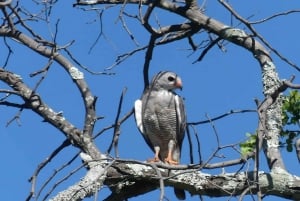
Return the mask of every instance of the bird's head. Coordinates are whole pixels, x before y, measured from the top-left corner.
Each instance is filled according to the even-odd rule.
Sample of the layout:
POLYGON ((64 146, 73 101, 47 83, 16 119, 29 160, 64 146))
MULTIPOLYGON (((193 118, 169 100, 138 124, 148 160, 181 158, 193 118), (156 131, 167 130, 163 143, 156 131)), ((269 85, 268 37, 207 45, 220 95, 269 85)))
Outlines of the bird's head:
POLYGON ((183 88, 181 79, 176 73, 168 71, 160 71, 152 80, 151 85, 155 88, 160 89, 173 90, 178 88, 181 89, 183 88))

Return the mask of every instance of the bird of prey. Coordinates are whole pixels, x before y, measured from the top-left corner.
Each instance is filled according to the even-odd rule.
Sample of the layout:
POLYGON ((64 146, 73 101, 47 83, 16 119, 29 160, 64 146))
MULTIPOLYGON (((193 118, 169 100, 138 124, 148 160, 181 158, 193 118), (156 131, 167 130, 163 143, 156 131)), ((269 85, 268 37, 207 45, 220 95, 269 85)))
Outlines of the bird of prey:
MULTIPOLYGON (((135 100, 135 117, 137 126, 146 142, 155 154, 154 158, 147 161, 154 162, 162 161, 171 165, 176 165, 180 163, 181 148, 184 137, 186 124, 186 116, 182 98, 173 91, 176 89, 182 89, 182 82, 180 77, 173 72, 167 71, 162 71, 153 77, 153 78, 149 86, 145 90, 140 100, 135 100)), ((179 197, 176 192, 179 189, 174 189, 178 199, 179 197)), ((185 196, 183 191, 183 200, 185 196)))

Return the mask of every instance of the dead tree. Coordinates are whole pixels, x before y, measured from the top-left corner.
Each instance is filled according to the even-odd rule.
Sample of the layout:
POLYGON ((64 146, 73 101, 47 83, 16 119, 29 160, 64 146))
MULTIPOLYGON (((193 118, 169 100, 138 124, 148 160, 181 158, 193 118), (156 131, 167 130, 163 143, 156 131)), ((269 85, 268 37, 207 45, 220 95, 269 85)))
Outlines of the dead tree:
MULTIPOLYGON (((3 46, 8 52, 6 57, 2 57, 0 72, 0 79, 4 84, 0 91, 0 105, 18 109, 17 114, 8 121, 8 125, 19 120, 23 111, 27 110, 40 116, 44 122, 52 126, 64 135, 65 140, 38 166, 30 180, 32 187, 27 200, 36 197, 39 201, 39 192, 47 185, 47 181, 39 190, 36 186, 36 181, 41 171, 68 146, 72 145, 79 152, 67 164, 71 163, 79 156, 83 162, 79 169, 85 168, 86 174, 75 183, 54 196, 49 189, 49 195, 53 201, 60 200, 80 200, 94 195, 106 185, 112 192, 105 200, 122 200, 141 195, 159 188, 161 193, 159 199, 164 200, 164 186, 172 186, 186 191, 193 195, 205 195, 213 197, 240 196, 240 201, 247 195, 256 195, 258 200, 262 200, 266 194, 293 200, 300 200, 300 178, 289 173, 285 166, 279 144, 282 125, 282 93, 288 88, 299 89, 298 85, 292 83, 294 76, 289 81, 280 79, 271 56, 270 51, 298 71, 299 67, 287 59, 268 43, 260 33, 255 30, 253 23, 243 17, 224 0, 218 1, 239 23, 246 27, 246 31, 229 25, 217 20, 212 16, 206 16, 204 6, 199 6, 197 1, 139 0, 116 1, 112 0, 95 0, 74 2, 74 9, 81 8, 85 13, 92 10, 98 13, 100 25, 102 26, 102 14, 111 8, 119 5, 119 14, 118 18, 133 42, 136 43, 136 35, 132 34, 126 23, 125 17, 136 20, 149 34, 148 43, 118 57, 109 69, 120 64, 138 52, 145 52, 143 71, 142 77, 146 86, 149 82, 149 70, 152 57, 156 47, 174 42, 186 38, 193 52, 201 52, 196 62, 200 62, 214 46, 223 49, 224 43, 230 43, 248 51, 258 63, 262 77, 264 99, 257 102, 257 108, 251 111, 257 113, 258 119, 255 148, 250 152, 238 158, 215 163, 211 162, 218 152, 225 147, 219 144, 210 158, 201 160, 201 162, 175 166, 158 163, 148 163, 136 160, 120 158, 118 152, 118 141, 122 124, 134 113, 130 109, 126 115, 121 116, 121 110, 126 89, 123 91, 119 101, 117 113, 114 123, 96 133, 95 126, 103 117, 97 115, 96 109, 97 97, 92 91, 82 71, 95 75, 111 74, 109 71, 95 72, 85 66, 73 55, 69 49, 73 41, 66 45, 62 46, 57 42, 57 33, 59 33, 59 20, 56 24, 56 30, 49 40, 30 27, 27 22, 35 21, 48 23, 54 7, 60 1, 32 1, 39 6, 43 6, 42 10, 37 14, 29 12, 21 1, 14 1, 9 0, 0 2, 1 16, 0 36, 3 40, 3 46), (84 126, 80 128, 66 118, 62 112, 56 111, 38 92, 39 88, 54 63, 64 70, 79 92, 84 108, 84 126), (41 76, 34 86, 29 85, 23 77, 10 69, 10 63, 14 51, 15 43, 47 59, 46 65, 42 69, 30 74, 31 77, 41 76), (204 169, 212 169, 245 164, 253 158, 255 162, 253 170, 215 175, 201 172, 204 169), (151 25, 151 20, 155 19, 155 9, 183 18, 185 22, 162 26, 157 21, 158 26, 151 25), (113 130, 113 139, 106 154, 104 148, 96 146, 95 139, 108 130, 113 130), (270 172, 260 171, 260 161, 265 159, 259 157, 260 150, 264 152, 270 172), (195 44, 193 37, 200 34, 207 34, 206 46, 195 44), (126 5, 135 6, 137 11, 135 15, 129 15, 125 10, 126 5), (109 153, 114 148, 117 157, 112 157, 109 153), (20 98, 16 102, 14 97, 20 98)), ((204 123, 213 123, 216 119, 225 117, 231 114, 248 112, 244 111, 232 111, 218 117, 198 122, 189 122, 188 127, 193 128, 204 123)), ((298 11, 295 10, 275 15, 269 19, 282 15, 287 15, 298 11)), ((191 146, 198 147, 193 142, 191 146)), ((98 36, 104 35, 101 31, 98 36)))

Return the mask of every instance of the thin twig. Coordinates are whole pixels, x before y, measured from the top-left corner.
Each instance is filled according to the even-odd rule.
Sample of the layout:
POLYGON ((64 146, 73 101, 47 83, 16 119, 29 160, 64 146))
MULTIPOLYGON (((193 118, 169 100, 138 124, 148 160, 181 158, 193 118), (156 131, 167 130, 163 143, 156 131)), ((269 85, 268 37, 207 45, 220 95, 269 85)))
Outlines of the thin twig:
POLYGON ((152 163, 149 163, 149 164, 155 171, 159 179, 160 189, 160 196, 159 201, 162 201, 164 197, 164 181, 160 171, 156 165, 152 163))
MULTIPOLYGON (((97 133, 93 138, 94 139, 101 135, 102 134, 106 131, 115 127, 115 124, 113 124, 104 128, 98 132, 97 133)), ((134 112, 134 111, 133 107, 127 114, 126 113, 122 119, 121 117, 121 120, 117 123, 121 124, 127 120, 134 112)))
POLYGON ((193 164, 194 163, 193 154, 193 145, 190 133, 189 126, 186 126, 187 138, 188 136, 189 149, 190 163, 193 164))
POLYGON ((244 200, 245 195, 247 195, 247 193, 253 189, 256 189, 256 186, 255 185, 251 185, 249 186, 241 193, 238 201, 240 201, 244 200))
POLYGON ((37 82, 33 89, 33 93, 35 93, 37 89, 45 78, 53 62, 52 58, 51 57, 45 67, 41 70, 37 71, 38 72, 32 73, 31 72, 30 77, 34 77, 32 76, 36 75, 40 73, 44 73, 43 74, 39 80, 37 82))
POLYGON ((40 70, 36 71, 32 73, 31 72, 29 76, 32 77, 33 77, 42 73, 45 74, 46 74, 53 62, 52 58, 51 60, 50 58, 49 60, 45 67, 40 70))
POLYGON ((114 132, 113 139, 107 151, 107 153, 111 153, 110 152, 113 146, 114 147, 115 153, 115 157, 118 158, 119 158, 118 147, 118 141, 120 134, 120 129, 121 123, 120 125, 119 119, 121 112, 122 107, 123 99, 126 93, 127 89, 126 86, 122 91, 119 102, 117 113, 115 120, 114 132))
POLYGON ((284 80, 283 83, 283 85, 287 86, 288 88, 295 89, 300 89, 300 84, 294 84, 290 81, 288 80, 284 80))
MULTIPOLYGON (((231 110, 228 112, 216 117, 212 118, 211 117, 211 121, 215 121, 230 115, 235 114, 244 113, 253 112, 257 112, 257 110, 250 109, 246 109, 244 110, 231 110)), ((210 122, 210 120, 203 120, 205 121, 192 122, 186 123, 189 125, 194 125, 205 124, 210 122)))
MULTIPOLYGON (((54 184, 52 187, 46 194, 43 198, 42 201, 47 200, 47 199, 56 188, 59 185, 63 182, 65 181, 78 171, 85 166, 84 162, 83 164, 71 171, 65 176, 54 184)), ((63 169, 68 166, 78 157, 79 153, 78 153, 70 160, 65 164, 61 166, 61 167, 54 171, 53 175, 44 183, 47 184, 53 179, 55 175, 63 169)), ((39 193, 40 194, 41 190, 39 193)), ((42 188, 41 189, 42 191, 42 188)))
POLYGON ((145 57, 145 61, 143 69, 144 83, 144 89, 146 89, 148 87, 149 83, 149 74, 150 62, 152 58, 153 52, 155 45, 155 41, 157 38, 158 37, 154 34, 152 34, 150 38, 149 44, 147 49, 145 57))
MULTIPOLYGON (((19 110, 15 116, 10 120, 6 123, 6 127, 7 127, 14 121, 16 121, 19 127, 20 125, 21 127, 20 117, 24 108, 24 107, 21 106, 19 110)), ((16 103, 15 106, 13 107, 16 107, 16 103)))
POLYGON ((3 105, 16 108, 23 109, 29 109, 30 107, 28 105, 24 104, 14 103, 7 101, 3 101, 1 100, 7 98, 5 97, 3 98, 1 98, 0 103, 0 105, 3 105))
POLYGON ((2 102, 6 99, 12 95, 16 95, 20 96, 21 95, 20 92, 16 91, 9 90, 5 89, 0 89, 0 93, 5 93, 5 96, 2 98, 0 98, 0 105, 1 103, 2 102))
POLYGON ((201 147, 198 133, 194 125, 191 125, 192 128, 195 136, 196 137, 197 147, 198 154, 199 160, 199 164, 203 163, 202 162, 201 147))
MULTIPOLYGON (((125 12, 125 7, 127 4, 127 0, 125 0, 120 10, 118 18, 119 19, 121 20, 122 26, 125 30, 129 36, 132 41, 133 41, 136 46, 140 46, 138 42, 136 40, 134 36, 129 29, 123 16, 123 15, 125 12)), ((128 16, 127 14, 126 16, 128 16)))
MULTIPOLYGON (((201 27, 190 23, 184 23, 179 25, 177 24, 169 26, 163 27, 159 30, 156 32, 160 32, 152 35, 155 35, 155 39, 157 39, 162 36, 162 39, 156 42, 154 40, 154 46, 157 46, 166 44, 179 40, 183 39, 192 35, 197 32, 201 29, 201 27), (173 33, 176 32, 176 34, 173 33)), ((105 70, 110 70, 123 62, 131 56, 135 54, 148 48, 149 50, 149 43, 148 45, 137 48, 129 52, 119 55, 115 60, 113 64, 108 67, 105 68, 105 70)))
POLYGON ((148 7, 144 16, 144 17, 140 18, 142 19, 142 23, 145 28, 151 35, 155 35, 159 34, 149 23, 149 19, 154 9, 159 2, 159 0, 155 0, 151 2, 148 5, 148 7))
POLYGON ((115 67, 122 63, 123 62, 127 59, 129 58, 136 53, 137 53, 144 50, 148 48, 147 44, 146 46, 140 47, 133 50, 129 52, 119 55, 118 55, 113 64, 105 68, 106 71, 111 70, 115 67))
MULTIPOLYGON (((90 70, 89 68, 81 64, 72 54, 68 49, 64 48, 63 50, 66 52, 71 59, 73 61, 81 68, 93 75, 115 75, 115 73, 108 72, 104 72, 100 71, 98 72, 90 70)), ((112 70, 110 69, 105 69, 108 70, 112 70)), ((74 42, 73 40, 72 43, 74 42)))
MULTIPOLYGON (((49 157, 47 157, 44 161, 40 163, 29 180, 30 183, 31 181, 31 190, 29 195, 26 200, 27 201, 29 201, 35 193, 36 183, 37 178, 40 172, 46 165, 50 163, 52 159, 58 155, 63 149, 71 144, 69 141, 70 140, 65 140, 64 142, 51 153, 49 157)), ((37 198, 39 195, 38 193, 38 195, 37 198)))
POLYGON ((4 42, 4 43, 8 50, 8 53, 5 60, 3 67, 5 69, 8 64, 10 56, 14 53, 10 45, 8 44, 7 39, 6 37, 3 38, 4 42))
POLYGON ((212 48, 217 44, 218 44, 219 41, 223 39, 220 37, 217 38, 210 42, 210 43, 202 52, 196 61, 193 62, 193 64, 197 62, 203 61, 202 60, 211 48, 212 48))
POLYGON ((300 67, 293 63, 288 59, 285 57, 278 51, 269 44, 254 28, 251 24, 250 22, 249 22, 238 14, 226 1, 222 0, 218 0, 226 9, 230 11, 232 15, 233 15, 244 24, 246 25, 248 29, 252 32, 254 36, 258 37, 263 43, 264 44, 272 51, 282 60, 288 64, 293 67, 297 70, 300 71, 300 67))
POLYGON ((220 148, 220 144, 219 135, 213 121, 212 120, 208 115, 209 114, 205 114, 206 118, 209 120, 210 124, 212 127, 216 138, 218 150, 220 148))
POLYGON ((33 36, 38 39, 42 41, 45 41, 42 37, 34 32, 33 29, 32 29, 25 23, 25 19, 24 21, 20 15, 19 16, 18 8, 13 8, 10 4, 9 7, 11 9, 13 13, 19 21, 18 21, 21 25, 24 28, 33 36))
POLYGON ((290 11, 281 12, 273 15, 269 17, 267 17, 263 19, 256 21, 248 22, 251 24, 259 24, 270 20, 283 15, 287 15, 293 13, 299 13, 300 11, 300 10, 288 10, 290 11))
POLYGON ((103 23, 102 19, 104 11, 104 9, 102 9, 101 8, 100 13, 97 9, 96 12, 97 13, 99 17, 99 21, 100 31, 98 31, 98 34, 95 40, 89 49, 88 53, 90 54, 100 39, 102 35, 103 36, 104 36, 105 39, 105 34, 103 32, 103 23))
POLYGON ((1 9, 5 17, 5 18, 8 22, 8 24, 11 30, 11 32, 15 32, 15 28, 12 18, 8 14, 5 7, 2 7, 0 6, 1 9))
POLYGON ((59 168, 54 170, 53 174, 50 176, 49 177, 44 183, 41 187, 38 193, 37 194, 36 199, 37 197, 37 201, 40 196, 42 192, 46 187, 52 180, 56 175, 66 167, 70 165, 79 155, 79 153, 78 153, 74 155, 68 162, 64 164, 59 168))

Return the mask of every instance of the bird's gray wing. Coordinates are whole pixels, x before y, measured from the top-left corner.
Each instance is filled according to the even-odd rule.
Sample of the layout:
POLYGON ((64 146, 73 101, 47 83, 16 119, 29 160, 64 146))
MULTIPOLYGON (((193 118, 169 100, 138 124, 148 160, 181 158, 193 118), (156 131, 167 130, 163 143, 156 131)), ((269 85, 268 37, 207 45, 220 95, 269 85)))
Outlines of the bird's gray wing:
MULTIPOLYGON (((144 139, 150 148, 154 151, 154 147, 145 130, 143 124, 143 116, 145 104, 143 104, 143 101, 139 99, 135 101, 134 108, 134 114, 136 123, 138 128, 144 139)), ((149 90, 146 90, 143 95, 143 96, 147 95, 147 91, 149 90)))

